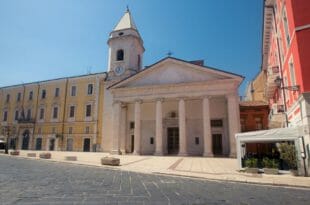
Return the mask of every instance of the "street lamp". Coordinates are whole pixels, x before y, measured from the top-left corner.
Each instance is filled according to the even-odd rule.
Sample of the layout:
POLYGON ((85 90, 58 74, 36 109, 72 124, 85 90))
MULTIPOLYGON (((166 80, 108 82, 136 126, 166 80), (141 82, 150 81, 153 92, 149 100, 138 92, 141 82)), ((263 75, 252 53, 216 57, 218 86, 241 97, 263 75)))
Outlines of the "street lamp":
POLYGON ((274 81, 274 82, 279 89, 282 89, 283 98, 284 102, 284 108, 286 123, 286 127, 288 127, 288 123, 289 123, 287 114, 286 97, 285 93, 285 89, 291 91, 298 91, 300 90, 300 86, 299 85, 287 86, 281 86, 284 85, 283 79, 279 76, 277 76, 275 80, 274 81))
POLYGON ((5 154, 8 154, 9 141, 9 137, 11 133, 11 127, 9 126, 3 126, 4 131, 5 129, 6 137, 6 143, 5 150, 5 154))
POLYGON ((286 89, 290 91, 298 91, 300 90, 300 86, 299 85, 287 86, 282 86, 281 88, 281 86, 283 83, 283 79, 278 76, 277 77, 274 81, 277 86, 278 87, 282 89, 286 89))

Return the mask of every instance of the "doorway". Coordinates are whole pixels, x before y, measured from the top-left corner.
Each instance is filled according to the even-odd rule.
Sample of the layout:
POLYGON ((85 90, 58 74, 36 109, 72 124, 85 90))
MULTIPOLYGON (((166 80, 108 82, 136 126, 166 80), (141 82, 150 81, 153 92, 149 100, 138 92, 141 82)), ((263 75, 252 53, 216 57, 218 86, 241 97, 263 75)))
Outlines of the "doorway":
POLYGON ((23 134, 22 146, 22 150, 28 150, 29 144, 29 140, 30 136, 29 138, 30 133, 29 130, 26 130, 23 134))
POLYGON ((42 138, 36 138, 36 150, 41 150, 42 148, 42 138))
POLYGON ((50 151, 54 151, 55 147, 55 139, 53 138, 51 139, 50 140, 49 145, 49 149, 50 151))
POLYGON ((130 150, 132 154, 134 151, 134 135, 131 135, 131 150, 130 150))
POLYGON ((222 152, 222 134, 212 134, 212 142, 213 154, 216 155, 220 155, 224 154, 222 152))
POLYGON ((73 139, 72 138, 68 138, 67 141, 67 151, 73 151, 73 139))
POLYGON ((179 150, 179 129, 178 127, 174 127, 172 128, 168 128, 167 131, 167 142, 168 154, 178 154, 179 150))
POLYGON ((89 152, 90 150, 90 138, 85 138, 84 140, 83 151, 85 152, 89 152))

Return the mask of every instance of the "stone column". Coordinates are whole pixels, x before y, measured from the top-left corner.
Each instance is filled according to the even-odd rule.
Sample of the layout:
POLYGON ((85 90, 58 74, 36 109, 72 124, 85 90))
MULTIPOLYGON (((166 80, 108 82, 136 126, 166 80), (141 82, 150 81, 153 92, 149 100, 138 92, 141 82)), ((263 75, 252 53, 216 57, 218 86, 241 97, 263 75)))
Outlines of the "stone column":
POLYGON ((210 102, 209 97, 204 97, 203 100, 202 104, 203 116, 203 128, 204 146, 204 151, 203 156, 210 157, 214 156, 213 155, 212 148, 212 138, 210 120, 210 102))
POLYGON ((111 154, 120 154, 120 129, 121 111, 121 102, 117 101, 116 100, 113 104, 113 113, 112 117, 113 121, 113 128, 112 126, 113 132, 112 147, 111 154))
POLYGON ((127 113, 127 106, 124 104, 122 104, 121 107, 121 112, 120 129, 120 152, 123 154, 127 153, 126 152, 126 133, 127 115, 126 117, 127 113))
POLYGON ((133 154, 139 155, 140 154, 140 150, 141 132, 141 105, 142 101, 140 100, 136 100, 135 104, 135 108, 134 113, 135 111, 134 119, 135 119, 134 136, 134 150, 133 154))
POLYGON ((185 100, 182 98, 180 98, 179 101, 179 155, 184 156, 188 155, 187 154, 187 150, 186 133, 186 115, 185 104, 185 100))
POLYGON ((235 134, 239 132, 240 132, 240 123, 239 104, 239 99, 237 95, 237 94, 226 95, 227 100, 228 112, 228 123, 229 131, 230 151, 230 157, 236 158, 236 145, 235 134))
POLYGON ((156 146, 155 151, 155 155, 163 155, 163 128, 162 111, 162 103, 163 99, 157 99, 156 102, 156 137, 155 144, 156 146))

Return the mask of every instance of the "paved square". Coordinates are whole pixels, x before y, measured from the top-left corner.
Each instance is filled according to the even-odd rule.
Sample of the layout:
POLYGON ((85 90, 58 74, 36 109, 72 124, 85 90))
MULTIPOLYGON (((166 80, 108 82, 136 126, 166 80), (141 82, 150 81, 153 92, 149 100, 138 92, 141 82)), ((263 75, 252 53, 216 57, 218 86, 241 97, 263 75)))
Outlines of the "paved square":
POLYGON ((259 205, 264 204, 309 204, 310 197, 309 190, 278 187, 251 185, 242 183, 214 182, 216 181, 199 180, 176 177, 169 177, 160 175, 144 174, 126 171, 61 163, 57 162, 31 160, 0 155, 0 204, 255 204, 259 205))

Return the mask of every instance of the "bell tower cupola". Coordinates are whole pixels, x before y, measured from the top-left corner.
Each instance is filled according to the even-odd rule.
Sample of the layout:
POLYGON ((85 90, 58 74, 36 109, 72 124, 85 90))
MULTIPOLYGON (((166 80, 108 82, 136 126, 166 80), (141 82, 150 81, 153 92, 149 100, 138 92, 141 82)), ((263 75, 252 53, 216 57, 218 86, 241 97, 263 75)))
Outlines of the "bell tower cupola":
POLYGON ((144 50, 143 41, 140 35, 134 22, 131 14, 128 8, 125 13, 116 26, 110 34, 108 42, 109 50, 109 61, 108 68, 109 76, 115 78, 119 78, 121 79, 127 77, 136 73, 140 71, 142 67, 142 62, 144 50))

